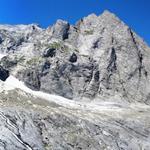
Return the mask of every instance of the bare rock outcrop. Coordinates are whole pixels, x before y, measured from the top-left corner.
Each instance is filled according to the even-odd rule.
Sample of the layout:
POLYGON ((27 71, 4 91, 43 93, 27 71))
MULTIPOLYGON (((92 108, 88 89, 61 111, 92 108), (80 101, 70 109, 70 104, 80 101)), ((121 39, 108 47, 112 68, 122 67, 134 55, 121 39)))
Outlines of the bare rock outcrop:
POLYGON ((25 25, 0 25, 0 150, 132 150, 149 150, 150 148, 150 89, 150 49, 144 41, 129 27, 116 16, 108 11, 105 11, 102 15, 98 16, 92 14, 79 20, 74 26, 65 21, 59 20, 52 26, 42 30, 37 24, 25 25))

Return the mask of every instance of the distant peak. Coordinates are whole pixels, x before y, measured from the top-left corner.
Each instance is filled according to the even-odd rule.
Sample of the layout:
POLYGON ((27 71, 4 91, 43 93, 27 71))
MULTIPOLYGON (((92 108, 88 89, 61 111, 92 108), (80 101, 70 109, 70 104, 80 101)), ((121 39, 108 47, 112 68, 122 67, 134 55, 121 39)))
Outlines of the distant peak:
POLYGON ((92 18, 92 17, 96 18, 98 16, 94 13, 92 13, 88 15, 87 18, 92 18))
POLYGON ((77 24, 83 21, 86 22, 93 21, 97 21, 95 20, 99 17, 94 13, 92 13, 87 16, 79 20, 76 24, 77 24))
POLYGON ((119 19, 121 18, 119 18, 113 13, 108 10, 105 10, 99 17, 99 18, 103 18, 105 21, 105 19, 108 20, 120 22, 123 22, 119 19))
POLYGON ((99 16, 103 16, 107 18, 107 17, 110 18, 116 18, 114 19, 118 18, 116 15, 108 10, 104 10, 104 12, 99 16))
POLYGON ((60 19, 59 18, 56 22, 56 24, 68 24, 68 22, 64 20, 60 19))
POLYGON ((103 15, 113 15, 114 17, 114 13, 113 13, 108 10, 104 10, 102 14, 103 15))

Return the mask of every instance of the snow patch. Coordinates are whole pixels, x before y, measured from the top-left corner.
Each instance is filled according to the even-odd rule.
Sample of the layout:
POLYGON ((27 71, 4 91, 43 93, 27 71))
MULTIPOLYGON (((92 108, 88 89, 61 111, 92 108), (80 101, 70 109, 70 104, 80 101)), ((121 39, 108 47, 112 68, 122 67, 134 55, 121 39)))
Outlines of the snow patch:
POLYGON ((17 89, 21 89, 21 90, 34 96, 50 102, 54 102, 59 105, 60 105, 69 109, 79 109, 88 110, 92 112, 102 112, 106 111, 115 112, 126 112, 124 111, 128 109, 131 110, 136 110, 136 105, 139 111, 139 109, 141 109, 149 107, 141 104, 133 104, 133 106, 131 105, 123 105, 111 102, 106 102, 102 101, 98 103, 90 102, 83 102, 71 100, 63 97, 46 93, 45 93, 41 91, 34 91, 29 88, 21 81, 20 81, 16 78, 11 75, 12 76, 9 76, 5 82, 0 81, 0 92, 4 91, 6 92, 10 90, 17 89))
POLYGON ((1 88, 0 92, 4 91, 6 92, 10 90, 16 89, 20 89, 25 92, 30 94, 36 97, 38 97, 45 100, 50 102, 54 102, 59 105, 63 106, 67 108, 80 109, 85 109, 93 111, 98 111, 109 110, 115 109, 119 111, 120 110, 119 108, 121 107, 118 107, 112 103, 105 103, 105 102, 97 104, 96 103, 88 102, 81 102, 72 100, 59 96, 46 93, 45 93, 41 91, 34 91, 27 87, 23 82, 18 80, 18 79, 11 75, 12 76, 9 76, 5 82, 2 82, 1 80, 0 85, 1 88))
POLYGON ((6 54, 1 54, 0 52, 0 61, 4 56, 5 58, 6 54))
POLYGON ((79 105, 74 102, 74 101, 64 98, 63 97, 49 94, 39 91, 34 91, 29 88, 26 86, 25 85, 22 81, 20 81, 16 78, 12 76, 9 76, 5 82, 3 82, 3 90, 4 90, 8 91, 6 90, 20 89, 27 93, 29 93, 35 96, 49 101, 54 101, 52 102, 58 103, 58 104, 66 107, 67 106, 72 106, 74 107, 79 105))

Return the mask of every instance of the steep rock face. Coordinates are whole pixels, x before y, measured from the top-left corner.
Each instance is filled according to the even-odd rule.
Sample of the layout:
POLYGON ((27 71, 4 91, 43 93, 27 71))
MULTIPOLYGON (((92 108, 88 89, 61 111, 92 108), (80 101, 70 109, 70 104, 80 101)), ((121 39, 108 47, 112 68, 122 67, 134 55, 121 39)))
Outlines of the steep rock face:
POLYGON ((70 25, 66 21, 58 20, 55 25, 45 30, 35 25, 21 26, 0 26, 1 38, 0 51, 9 53, 6 57, 1 60, 1 64, 4 68, 9 70, 12 75, 14 75, 24 82, 29 87, 35 90, 41 90, 49 93, 56 94, 72 99, 85 99, 85 98, 98 100, 123 101, 133 102, 136 101, 149 103, 150 79, 149 73, 150 71, 150 49, 129 27, 122 22, 113 14, 107 11, 105 11, 102 15, 98 16, 92 14, 82 19, 74 26, 70 25), (15 42, 9 42, 13 34, 16 37, 15 42), (9 43, 14 43, 8 47, 9 43), (44 65, 47 61, 49 65, 44 65), (20 34, 22 35, 20 43, 20 34), (5 37, 3 33, 3 32, 5 32, 5 37))
POLYGON ((0 66, 0 80, 5 81, 9 76, 9 71, 4 69, 4 68, 0 66))
POLYGON ((133 31, 110 12, 106 11, 100 16, 92 14, 82 19, 74 26, 62 20, 57 21, 53 26, 46 29, 42 29, 35 24, 10 26, 11 25, 0 25, 0 150, 59 150, 57 149, 66 150, 98 150, 102 149, 109 150, 150 150, 150 106, 142 103, 149 104, 150 96, 149 82, 150 78, 150 49, 133 31), (14 76, 20 80, 15 79, 14 76), (56 96, 59 95, 64 97, 56 96), (62 98, 65 97, 70 99, 62 98))
POLYGON ((55 38, 59 38, 63 40, 67 39, 68 38, 68 34, 69 28, 70 27, 69 23, 66 22, 62 20, 58 20, 55 25, 51 28, 52 33, 55 38))

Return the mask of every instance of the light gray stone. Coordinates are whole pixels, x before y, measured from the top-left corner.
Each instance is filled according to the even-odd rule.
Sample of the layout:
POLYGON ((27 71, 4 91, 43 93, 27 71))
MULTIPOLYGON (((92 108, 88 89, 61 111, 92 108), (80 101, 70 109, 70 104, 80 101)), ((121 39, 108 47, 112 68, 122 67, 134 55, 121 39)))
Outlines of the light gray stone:
POLYGON ((67 21, 58 20, 53 26, 46 29, 42 29, 38 26, 34 24, 28 25, 18 25, 14 26, 8 25, 0 25, 0 80, 7 80, 8 74, 14 76, 24 83, 28 87, 33 90, 61 96, 67 98, 66 102, 63 106, 64 98, 56 99, 57 103, 46 100, 39 97, 18 89, 12 90, 5 82, 0 81, 0 150, 67 150, 104 150, 150 150, 150 127, 149 129, 150 120, 149 116, 150 110, 150 49, 144 41, 131 29, 116 16, 108 11, 104 11, 103 15, 97 16, 93 14, 83 18, 74 25, 70 25, 67 21))

